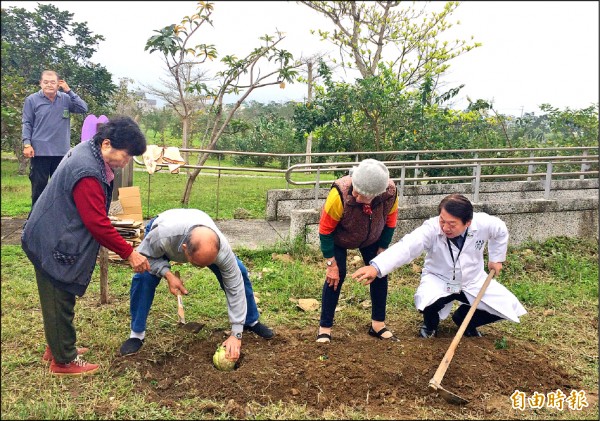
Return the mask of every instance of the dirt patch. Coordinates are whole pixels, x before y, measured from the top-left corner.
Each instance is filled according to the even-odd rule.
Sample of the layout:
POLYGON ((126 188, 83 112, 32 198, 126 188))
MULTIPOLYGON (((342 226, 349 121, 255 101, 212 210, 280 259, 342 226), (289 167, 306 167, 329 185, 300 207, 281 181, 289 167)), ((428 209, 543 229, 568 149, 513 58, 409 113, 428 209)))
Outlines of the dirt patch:
MULTIPOLYGON (((568 376, 562 368, 556 366, 551 357, 527 343, 509 339, 508 349, 496 349, 495 342, 501 338, 490 334, 480 338, 463 338, 442 382, 442 387, 470 401, 464 408, 446 403, 437 393, 428 391, 428 385, 456 331, 441 332, 438 338, 426 340, 415 337, 415 332, 395 332, 402 342, 393 343, 378 340, 367 335, 367 325, 360 332, 336 326, 331 344, 316 344, 315 329, 279 331, 272 340, 266 341, 251 334, 244 335, 243 352, 238 369, 229 373, 217 371, 211 364, 216 345, 224 339, 224 332, 213 332, 207 340, 192 334, 183 337, 176 355, 154 356, 151 341, 137 355, 115 359, 112 370, 136 369, 140 374, 139 390, 161 405, 171 406, 181 399, 204 399, 223 403, 232 418, 246 418, 251 416, 251 402, 262 405, 280 402, 305 405, 308 415, 318 417, 326 411, 342 413, 350 408, 373 417, 402 419, 413 418, 461 418, 465 416, 481 418, 522 418, 523 413, 511 408, 511 395, 517 389, 527 394, 555 392, 558 388, 567 395, 573 390, 582 390, 578 380, 568 376)), ((204 408, 209 412, 217 408, 204 408)))

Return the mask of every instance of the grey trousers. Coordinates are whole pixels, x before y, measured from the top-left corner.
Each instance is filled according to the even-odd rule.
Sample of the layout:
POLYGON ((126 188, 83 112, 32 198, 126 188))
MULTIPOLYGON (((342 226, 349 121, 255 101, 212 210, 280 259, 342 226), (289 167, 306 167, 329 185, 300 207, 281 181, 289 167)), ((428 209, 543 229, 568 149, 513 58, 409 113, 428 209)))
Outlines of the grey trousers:
POLYGON ((50 278, 45 272, 35 268, 37 283, 41 306, 46 340, 56 362, 64 364, 72 361, 77 357, 76 342, 76 331, 73 323, 74 317, 74 310, 76 299, 75 295, 55 287, 50 278))

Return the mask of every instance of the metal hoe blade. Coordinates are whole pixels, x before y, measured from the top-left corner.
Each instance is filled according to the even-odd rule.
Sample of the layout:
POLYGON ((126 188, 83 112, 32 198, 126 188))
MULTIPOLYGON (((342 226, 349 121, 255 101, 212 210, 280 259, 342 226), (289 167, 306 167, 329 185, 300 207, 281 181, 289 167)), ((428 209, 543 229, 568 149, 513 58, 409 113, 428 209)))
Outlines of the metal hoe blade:
POLYGON ((201 323, 193 322, 189 322, 185 324, 180 323, 179 322, 178 327, 183 328, 183 329, 193 333, 197 333, 200 332, 205 325, 201 323))
POLYGON ((433 391, 437 391, 446 401, 452 404, 459 405, 464 405, 468 403, 468 400, 465 399, 445 389, 440 385, 436 385, 430 381, 429 385, 429 389, 433 391))

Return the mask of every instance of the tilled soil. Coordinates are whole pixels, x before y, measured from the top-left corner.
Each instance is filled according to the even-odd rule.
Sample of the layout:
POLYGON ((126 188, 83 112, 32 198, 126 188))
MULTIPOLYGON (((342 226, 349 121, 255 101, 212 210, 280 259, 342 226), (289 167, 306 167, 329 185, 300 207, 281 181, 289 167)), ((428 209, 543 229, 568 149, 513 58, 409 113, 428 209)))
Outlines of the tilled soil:
MULTIPOLYGON (((469 401, 465 406, 456 406, 445 401, 439 394, 428 389, 428 384, 455 335, 455 330, 442 331, 439 337, 427 340, 416 337, 415 332, 395 332, 401 342, 382 341, 367 335, 368 325, 359 331, 336 326, 331 344, 315 343, 315 329, 278 331, 272 340, 267 341, 247 332, 244 336, 242 354, 238 368, 232 372, 220 372, 212 366, 212 357, 217 345, 225 339, 224 332, 212 332, 207 339, 188 333, 182 336, 181 345, 174 354, 157 357, 152 350, 152 342, 147 342, 138 354, 115 359, 112 369, 117 372, 134 369, 140 373, 141 380, 137 387, 150 399, 162 405, 171 406, 184 399, 203 399, 223 403, 231 418, 247 418, 252 416, 252 405, 262 405, 280 402, 305 405, 307 416, 318 417, 326 411, 347 415, 349 410, 359 411, 369 417, 404 419, 433 418, 445 419, 467 417, 492 419, 520 418, 524 413, 511 407, 511 396, 517 389, 529 396, 536 392, 545 394, 559 389, 567 395, 573 390, 582 390, 579 379, 571 377, 542 350, 527 343, 509 338, 509 348, 497 350, 495 343, 500 337, 489 334, 480 338, 463 338, 441 383, 444 388, 469 401)), ((588 391, 587 398, 590 407, 597 402, 597 394, 588 391)), ((206 411, 221 411, 207 406, 206 411)))

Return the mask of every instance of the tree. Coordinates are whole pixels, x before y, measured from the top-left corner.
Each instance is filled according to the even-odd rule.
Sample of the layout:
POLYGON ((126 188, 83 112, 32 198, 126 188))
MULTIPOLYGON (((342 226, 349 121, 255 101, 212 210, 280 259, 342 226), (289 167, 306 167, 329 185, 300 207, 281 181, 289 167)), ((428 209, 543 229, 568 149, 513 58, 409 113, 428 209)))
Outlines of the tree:
MULTIPOLYGON (((297 142, 289 142, 294 136, 294 128, 290 118, 286 118, 279 113, 271 111, 268 111, 263 114, 253 119, 251 123, 248 121, 243 121, 246 130, 241 131, 231 136, 230 142, 235 144, 235 150, 240 150, 248 152, 271 153, 277 153, 281 154, 290 153, 298 153, 302 152, 301 147, 297 142)), ((240 156, 234 156, 233 161, 244 165, 248 163, 257 166, 264 166, 271 162, 277 162, 280 168, 286 168, 288 161, 287 157, 282 157, 274 158, 262 155, 256 156, 238 155, 240 156)))
POLYGON ((381 63, 379 75, 357 79, 353 84, 333 81, 331 70, 322 61, 319 66, 319 73, 324 82, 324 87, 316 87, 316 95, 314 103, 296 107, 295 123, 298 133, 309 133, 313 130, 320 128, 321 138, 320 146, 322 151, 362 150, 367 151, 375 151, 390 150, 398 131, 405 128, 407 124, 398 124, 412 107, 413 97, 405 91, 401 83, 397 81, 392 70, 381 63), (322 143, 327 138, 327 144, 322 143))
POLYGON ((573 110, 568 107, 562 111, 548 104, 543 104, 539 107, 542 111, 547 113, 546 116, 550 130, 553 132, 552 139, 553 143, 558 146, 598 146, 598 102, 580 110, 573 110))
MULTIPOLYGON (((22 106, 27 95, 39 89, 38 83, 42 70, 49 69, 57 71, 86 102, 91 113, 108 113, 109 99, 116 87, 112 82, 111 74, 103 66, 90 61, 99 43, 104 40, 104 36, 92 34, 85 23, 73 22, 73 13, 59 10, 55 5, 39 5, 32 13, 22 8, 13 7, 1 9, 1 33, 2 51, 1 60, 2 82, 2 116, 3 120, 2 149, 15 151, 21 167, 27 161, 21 154, 21 125, 13 123, 21 120, 22 106), (11 118, 10 124, 4 125, 4 117, 11 118)), ((73 118, 72 133, 72 145, 80 141, 80 130, 84 117, 76 114, 73 118)))
MULTIPOLYGON (((304 61, 307 67, 307 77, 299 76, 298 81, 307 83, 307 88, 308 88, 306 100, 307 104, 311 103, 313 99, 313 93, 314 87, 316 83, 316 79, 314 69, 314 65, 319 62, 323 60, 323 54, 318 54, 308 57, 304 61)), ((306 152, 305 163, 310 164, 312 160, 312 146, 313 132, 307 134, 306 139, 306 143, 305 154, 306 152)))
MULTIPOLYGON (((212 25, 211 16, 213 12, 213 4, 200 1, 197 7, 197 13, 191 16, 185 16, 180 24, 173 24, 156 31, 158 34, 148 39, 145 49, 152 53, 156 51, 162 53, 167 70, 170 79, 161 79, 163 89, 148 87, 149 92, 165 101, 181 117, 182 129, 182 142, 183 148, 189 148, 190 117, 203 106, 207 98, 194 91, 190 86, 206 81, 205 72, 197 70, 197 66, 217 57, 217 52, 213 45, 199 44, 194 47, 189 45, 194 34, 207 24, 212 25)), ((187 152, 183 157, 187 162, 187 152)))
POLYGON ((2 92, 1 121, 1 147, 3 151, 12 151, 18 159, 19 164, 18 171, 18 175, 24 175, 26 171, 28 160, 22 154, 21 130, 22 124, 21 119, 22 115, 23 99, 28 93, 29 87, 21 76, 13 75, 2 72, 1 79, 2 92))
POLYGON ((434 11, 427 17, 424 6, 419 11, 414 5, 398 10, 402 1, 321 1, 303 0, 299 2, 320 13, 332 21, 336 28, 333 32, 322 30, 317 31, 322 40, 328 40, 338 46, 342 64, 348 67, 356 67, 363 79, 377 75, 380 63, 385 62, 394 72, 399 82, 406 87, 418 85, 427 75, 434 77, 447 70, 450 60, 481 45, 480 43, 469 44, 463 40, 443 41, 442 34, 454 25, 446 20, 458 6, 458 2, 447 2, 439 14, 434 11))
MULTIPOLYGON (((208 71, 196 72, 197 77, 192 78, 197 66, 217 57, 217 51, 214 45, 198 44, 194 48, 190 45, 192 36, 206 24, 213 25, 210 19, 213 9, 213 3, 199 1, 195 15, 185 17, 180 24, 173 24, 165 27, 147 41, 146 48, 151 53, 155 51, 162 53, 178 92, 181 105, 185 104, 185 94, 198 94, 206 106, 206 113, 209 119, 201 141, 204 149, 214 149, 238 109, 254 90, 263 87, 278 84, 284 89, 286 82, 292 83, 298 75, 295 69, 301 65, 293 61, 293 57, 288 51, 278 48, 279 43, 286 37, 278 31, 274 36, 266 35, 260 38, 262 44, 242 58, 227 54, 220 60, 225 68, 217 72, 214 78, 206 78, 208 71), (239 95, 239 99, 229 107, 224 107, 224 97, 228 94, 239 95), (270 66, 266 71, 260 65, 270 66)), ((187 205, 195 179, 201 173, 198 168, 188 174, 188 178, 182 200, 182 204, 187 205)), ((210 156, 206 153, 199 156, 197 164, 202 166, 210 156)), ((184 130, 184 148, 187 144, 187 134, 184 130)), ((191 109, 183 108, 187 113, 191 109)))
POLYGON ((142 116, 143 112, 140 102, 145 98, 144 94, 129 89, 129 85, 135 82, 129 78, 119 78, 119 84, 118 88, 111 98, 111 108, 115 109, 115 114, 128 116, 139 122, 142 116))
POLYGON ((156 135, 160 135, 160 144, 163 146, 167 146, 166 141, 166 133, 168 129, 172 131, 174 127, 179 127, 180 123, 177 118, 174 111, 166 107, 159 109, 155 109, 143 115, 141 121, 146 130, 153 130, 153 139, 156 139, 156 135))
POLYGON ((320 144, 328 150, 345 150, 349 146, 356 150, 382 151, 406 142, 409 149, 429 141, 425 117, 435 106, 447 101, 456 95, 464 85, 439 93, 437 87, 440 75, 447 70, 452 59, 481 45, 458 40, 451 42, 443 41, 444 33, 454 25, 447 21, 459 3, 448 1, 440 12, 426 13, 426 5, 418 9, 415 5, 400 8, 401 1, 356 2, 352 1, 299 1, 307 6, 329 18, 335 26, 335 31, 317 30, 323 40, 329 40, 338 46, 343 66, 357 69, 361 76, 352 84, 343 82, 333 83, 331 72, 321 65, 318 71, 326 78, 322 89, 318 89, 314 107, 297 107, 296 126, 300 133, 310 133, 310 125, 319 130, 322 142, 327 139, 328 145, 320 144), (301 122, 306 118, 313 121, 301 122), (340 145, 340 138, 346 145, 340 145))
POLYGON ((321 61, 319 71, 324 83, 316 88, 316 99, 310 104, 300 104, 296 106, 294 117, 297 138, 314 131, 319 152, 354 151, 372 151, 374 156, 384 159, 386 151, 399 150, 430 150, 472 148, 494 148, 507 146, 507 124, 511 120, 496 113, 488 102, 478 100, 465 111, 452 110, 445 105, 461 90, 462 85, 441 93, 434 89, 434 81, 429 77, 425 78, 418 89, 407 90, 397 80, 391 68, 381 63, 378 75, 366 78, 357 78, 354 83, 334 82, 329 68, 321 61), (489 115, 491 110, 496 115, 489 115))

